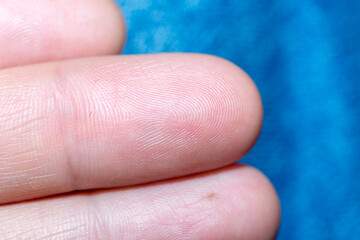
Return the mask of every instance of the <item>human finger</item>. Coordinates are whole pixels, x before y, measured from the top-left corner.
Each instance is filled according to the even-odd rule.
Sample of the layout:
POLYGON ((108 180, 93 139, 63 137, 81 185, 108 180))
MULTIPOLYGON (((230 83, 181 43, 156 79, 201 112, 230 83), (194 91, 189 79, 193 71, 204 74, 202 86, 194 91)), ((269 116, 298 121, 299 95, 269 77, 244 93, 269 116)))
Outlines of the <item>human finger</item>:
POLYGON ((111 0, 58 0, 54 1, 44 0, 6 0, 0 2, 0 68, 4 68, 34 63, 91 56, 107 55, 119 53, 124 43, 125 35, 125 25, 121 14, 115 3, 111 0))
POLYGON ((279 225, 280 215, 280 207, 276 193, 268 180, 256 170, 248 166, 239 165, 207 173, 174 180, 134 187, 104 191, 78 193, 46 199, 3 206, 0 210, 0 233, 4 239, 98 239, 154 239, 158 240, 165 239, 215 239, 225 239, 229 240, 236 239, 274 239, 279 225))
POLYGON ((58 63, 51 63, 4 70, 0 72, 0 202, 5 203, 77 190, 123 186, 136 184, 185 175, 221 167, 233 163, 247 153, 257 139, 262 124, 262 105, 257 89, 249 77, 240 69, 231 63, 216 57, 192 54, 161 54, 144 56, 119 56, 77 60, 58 63))

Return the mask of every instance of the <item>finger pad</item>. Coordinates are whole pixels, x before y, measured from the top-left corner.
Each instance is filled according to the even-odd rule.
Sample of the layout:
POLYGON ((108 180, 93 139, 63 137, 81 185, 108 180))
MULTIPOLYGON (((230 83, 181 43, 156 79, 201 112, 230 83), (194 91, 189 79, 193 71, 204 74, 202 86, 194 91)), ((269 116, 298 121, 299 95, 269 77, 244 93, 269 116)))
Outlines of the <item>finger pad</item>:
POLYGON ((158 176, 178 176, 223 166, 236 161, 249 151, 256 140, 261 127, 262 117, 261 101, 255 86, 247 75, 236 66, 224 60, 210 56, 173 54, 165 55, 134 57, 122 57, 121 62, 112 57, 95 63, 89 62, 73 71, 73 78, 68 76, 67 81, 59 80, 62 85, 69 83, 68 89, 73 89, 66 98, 73 97, 70 111, 65 109, 63 115, 72 116, 65 125, 78 126, 67 130, 70 134, 67 138, 74 142, 73 146, 85 146, 85 149, 73 149, 69 151, 81 156, 88 155, 91 162, 119 177, 119 168, 130 169, 153 169, 145 173, 141 171, 130 181, 137 179, 152 179, 158 176), (100 158, 105 159, 112 163, 95 161, 100 158), (88 149, 95 149, 90 154, 88 149), (120 161, 126 157, 127 161, 120 161))

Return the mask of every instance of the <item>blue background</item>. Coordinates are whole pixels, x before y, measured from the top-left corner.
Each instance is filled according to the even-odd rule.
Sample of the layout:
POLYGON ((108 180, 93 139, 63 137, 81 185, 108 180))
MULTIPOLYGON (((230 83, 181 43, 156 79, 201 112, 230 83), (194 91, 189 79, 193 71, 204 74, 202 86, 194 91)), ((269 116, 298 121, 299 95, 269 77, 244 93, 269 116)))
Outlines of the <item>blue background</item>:
POLYGON ((255 166, 264 172, 274 184, 279 194, 282 205, 282 221, 278 239, 360 239, 360 233, 360 106, 360 1, 354 0, 341 1, 327 0, 322 1, 248 0, 185 0, 181 1, 167 0, 117 0, 123 10, 128 26, 128 42, 125 50, 126 54, 176 51, 209 53, 226 58, 244 69, 255 81, 263 98, 265 113, 263 131, 257 144, 248 156, 241 160, 255 166))

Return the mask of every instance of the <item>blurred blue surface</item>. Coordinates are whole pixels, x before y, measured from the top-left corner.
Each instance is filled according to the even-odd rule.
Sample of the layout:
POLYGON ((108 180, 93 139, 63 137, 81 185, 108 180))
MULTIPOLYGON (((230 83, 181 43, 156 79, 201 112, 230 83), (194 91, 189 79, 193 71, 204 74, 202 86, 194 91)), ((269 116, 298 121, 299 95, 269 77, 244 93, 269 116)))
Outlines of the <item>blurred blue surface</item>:
POLYGON ((124 12, 129 31, 126 54, 176 51, 208 53, 223 57, 242 67, 255 81, 263 98, 265 115, 263 131, 257 144, 249 155, 241 160, 262 170, 271 180, 279 193, 282 205, 282 222, 278 239, 359 239, 360 233, 360 88, 360 1, 354 0, 337 1, 333 0, 314 1, 258 0, 186 0, 182 1, 164 0, 117 0, 124 12))

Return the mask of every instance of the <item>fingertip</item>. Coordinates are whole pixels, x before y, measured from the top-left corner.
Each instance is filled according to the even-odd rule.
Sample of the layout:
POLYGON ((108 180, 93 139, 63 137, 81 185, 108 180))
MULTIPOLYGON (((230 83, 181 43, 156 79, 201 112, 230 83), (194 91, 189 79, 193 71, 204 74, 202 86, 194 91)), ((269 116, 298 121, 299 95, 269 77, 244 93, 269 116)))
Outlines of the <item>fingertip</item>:
POLYGON ((16 1, 6 1, 0 5, 0 68, 7 68, 30 64, 69 59, 117 54, 121 51, 125 41, 126 31, 125 23, 121 13, 115 2, 111 0, 95 0, 91 1, 83 0, 73 1, 69 0, 59 1, 34 0, 20 2, 16 1))
POLYGON ((243 69, 226 59, 212 55, 202 54, 189 54, 194 66, 202 66, 202 71, 210 73, 211 79, 213 81, 223 82, 223 84, 227 90, 223 95, 228 97, 224 102, 232 104, 231 108, 224 106, 222 116, 226 117, 224 123, 226 123, 228 134, 229 146, 233 147, 233 149, 238 148, 237 155, 231 159, 237 159, 237 160, 247 154, 255 144, 260 134, 263 122, 263 107, 260 94, 256 85, 249 75, 243 70, 243 69))
MULTIPOLYGON (((245 134, 246 142, 248 142, 247 146, 248 148, 244 154, 245 155, 253 146, 257 140, 260 134, 263 122, 263 106, 261 97, 257 87, 255 83, 249 75, 242 69, 238 66, 231 62, 223 58, 215 57, 219 63, 224 69, 224 76, 228 72, 228 77, 231 84, 237 85, 243 90, 239 93, 239 97, 241 93, 242 108, 245 113, 244 123, 243 127, 246 131, 245 134)), ((243 144, 244 146, 247 144, 243 144)))
POLYGON ((275 189, 266 176, 258 170, 252 167, 245 165, 235 165, 234 170, 233 183, 229 186, 228 191, 229 196, 236 200, 234 210, 238 213, 232 215, 233 219, 229 220, 239 225, 233 228, 236 237, 233 239, 275 239, 279 228, 281 216, 281 206, 275 189))
MULTIPOLYGON (((109 44, 104 45, 107 49, 103 52, 107 52, 109 54, 119 53, 123 50, 126 40, 127 33, 125 20, 121 10, 119 6, 117 5, 115 1, 111 0, 108 0, 101 2, 103 10, 102 11, 102 16, 104 19, 103 32, 109 36, 109 44)), ((94 11, 98 11, 98 9, 94 9, 94 11)))

